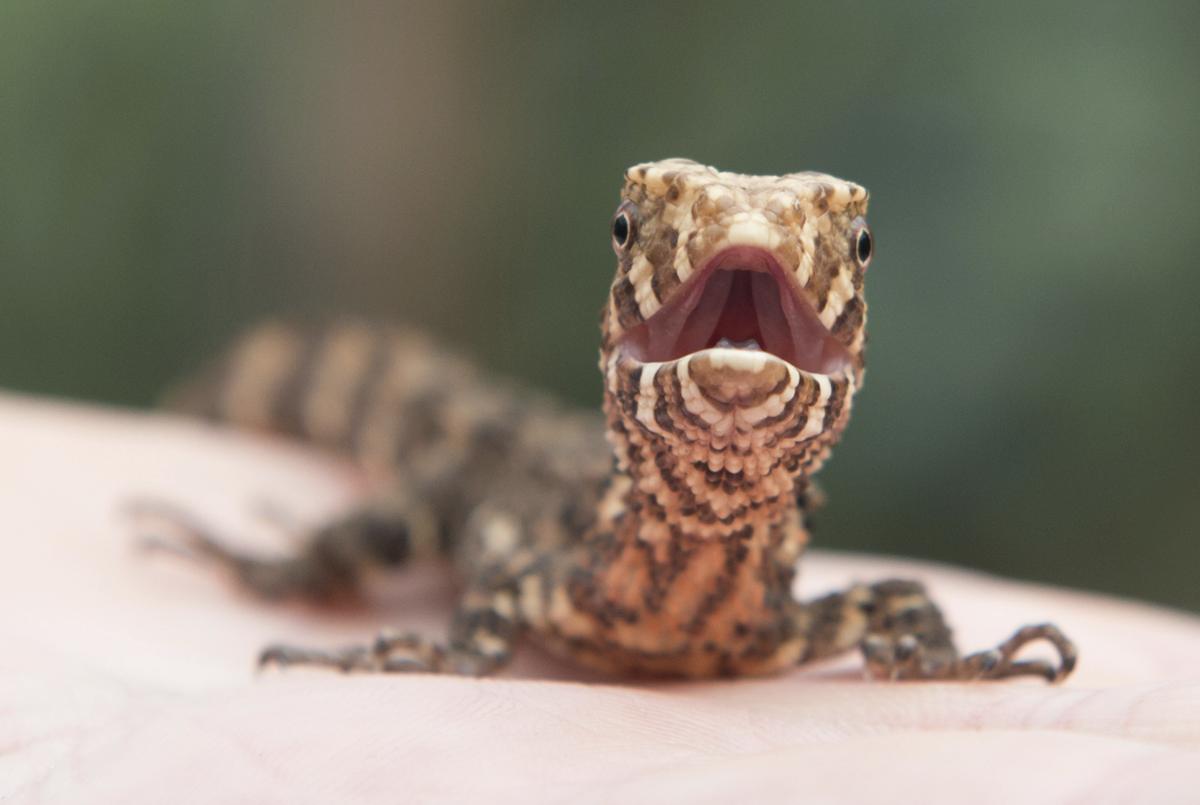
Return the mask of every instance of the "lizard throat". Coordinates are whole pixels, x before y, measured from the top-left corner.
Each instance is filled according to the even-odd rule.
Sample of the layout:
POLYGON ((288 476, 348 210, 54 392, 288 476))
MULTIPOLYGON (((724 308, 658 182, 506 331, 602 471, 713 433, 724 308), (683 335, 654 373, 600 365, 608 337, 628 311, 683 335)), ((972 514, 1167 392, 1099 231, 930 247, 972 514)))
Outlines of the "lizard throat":
POLYGON ((764 249, 742 246, 724 249, 704 263, 702 269, 651 317, 625 334, 620 345, 627 355, 642 363, 671 361, 705 350, 717 348, 766 352, 807 373, 837 375, 852 364, 849 351, 827 330, 776 258, 764 249))

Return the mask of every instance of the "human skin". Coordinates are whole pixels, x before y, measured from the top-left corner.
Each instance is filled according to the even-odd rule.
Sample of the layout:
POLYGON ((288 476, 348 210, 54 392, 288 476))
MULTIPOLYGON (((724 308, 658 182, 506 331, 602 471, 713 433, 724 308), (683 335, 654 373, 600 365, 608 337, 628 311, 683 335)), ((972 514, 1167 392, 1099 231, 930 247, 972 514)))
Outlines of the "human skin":
POLYGON ((255 601, 200 564, 137 550, 137 538, 160 526, 122 511, 137 497, 172 501, 245 546, 280 550, 294 531, 260 515, 265 501, 300 524, 318 522, 362 493, 369 482, 346 465, 292 445, 168 418, 0 396, 0 742, 0 801, 178 802, 617 801, 891 801, 954 802, 1187 800, 1200 786, 1200 619, 1143 604, 1024 584, 912 561, 813 552, 803 562, 799 590, 806 597, 862 580, 903 575, 925 581, 946 610, 965 650, 989 646, 1021 624, 1051 617, 1080 646, 1080 666, 1067 683, 889 683, 863 680, 857 656, 769 678, 679 683, 635 683, 588 675, 526 646, 499 679, 417 676, 347 676, 303 669, 255 674, 252 660, 263 645, 276 640, 314 646, 361 642, 382 627, 440 634, 453 602, 452 581, 436 566, 415 567, 373 590, 369 603, 332 610, 255 601))

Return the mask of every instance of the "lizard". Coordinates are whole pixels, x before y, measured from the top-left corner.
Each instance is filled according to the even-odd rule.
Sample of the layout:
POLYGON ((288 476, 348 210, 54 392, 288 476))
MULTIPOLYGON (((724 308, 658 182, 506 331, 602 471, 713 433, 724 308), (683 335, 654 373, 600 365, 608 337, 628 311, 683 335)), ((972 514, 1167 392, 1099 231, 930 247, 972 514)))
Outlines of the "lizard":
POLYGON ((773 177, 739 175, 680 158, 629 167, 609 231, 617 270, 601 318, 602 416, 571 410, 541 396, 483 375, 455 354, 408 330, 347 321, 311 331, 274 321, 253 330, 213 365, 177 388, 174 407, 237 426, 272 430, 348 455, 391 480, 349 512, 310 531, 294 554, 276 558, 245 553, 181 515, 175 547, 224 569, 246 589, 270 599, 296 597, 319 601, 358 594, 370 572, 436 556, 451 559, 463 588, 445 641, 389 631, 354 647, 327 649, 274 644, 261 651, 260 665, 316 665, 344 671, 486 674, 502 669, 525 636, 587 667, 618 675, 705 677, 770 674, 858 649, 871 678, 967 680, 1036 676, 1055 683, 1072 673, 1077 654, 1074 644, 1050 622, 1025 626, 991 649, 960 655, 942 612, 919 581, 888 578, 802 602, 791 594, 797 565, 808 542, 807 519, 818 495, 812 481, 848 422, 853 396, 862 387, 866 338, 864 282, 875 244, 866 220, 869 193, 858 184, 811 171, 773 177), (1035 640, 1052 644, 1058 661, 1016 658, 1035 640))

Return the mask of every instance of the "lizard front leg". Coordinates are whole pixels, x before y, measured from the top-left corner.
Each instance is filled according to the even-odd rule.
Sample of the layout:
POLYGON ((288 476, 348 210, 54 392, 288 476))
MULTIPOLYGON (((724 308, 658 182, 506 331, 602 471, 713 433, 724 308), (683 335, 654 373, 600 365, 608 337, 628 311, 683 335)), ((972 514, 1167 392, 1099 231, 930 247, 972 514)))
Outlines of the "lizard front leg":
POLYGON ((369 644, 326 650, 284 645, 270 645, 260 654, 259 665, 314 665, 347 672, 421 672, 479 676, 491 673, 508 663, 518 640, 532 624, 525 607, 539 603, 536 599, 518 594, 529 580, 537 590, 548 565, 527 550, 526 527, 508 508, 483 506, 463 525, 460 535, 473 561, 459 563, 468 584, 456 607, 446 642, 436 642, 414 634, 382 633, 369 644))
POLYGON ((323 650, 276 644, 265 648, 258 659, 260 667, 269 665, 286 666, 304 665, 321 666, 345 672, 374 672, 378 673, 419 672, 479 676, 491 673, 507 663, 525 626, 517 613, 516 598, 511 587, 500 589, 472 589, 466 593, 456 609, 447 642, 441 644, 413 634, 381 633, 371 644, 332 650, 323 650))
POLYGON ((875 678, 957 680, 1002 679, 1020 676, 1038 676, 1055 683, 1072 672, 1076 661, 1076 646, 1053 624, 1026 625, 994 648, 960 657, 942 613, 918 581, 888 580, 869 585, 861 585, 802 604, 795 618, 796 629, 805 637, 807 647, 800 662, 816 660, 858 647, 862 651, 867 674, 875 678), (1016 660, 1016 655, 1028 644, 1040 640, 1048 641, 1060 655, 1057 665, 1043 660, 1016 660))

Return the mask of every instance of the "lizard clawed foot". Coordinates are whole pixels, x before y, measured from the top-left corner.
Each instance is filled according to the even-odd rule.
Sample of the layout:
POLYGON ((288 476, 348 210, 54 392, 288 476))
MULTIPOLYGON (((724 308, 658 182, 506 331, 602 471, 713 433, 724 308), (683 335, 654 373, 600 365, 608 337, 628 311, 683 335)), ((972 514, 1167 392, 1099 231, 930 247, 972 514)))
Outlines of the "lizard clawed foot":
POLYGON ((381 633, 369 646, 352 646, 335 650, 319 650, 279 644, 270 645, 261 652, 258 659, 258 670, 273 666, 282 668, 301 665, 325 667, 344 672, 425 673, 446 673, 477 676, 488 670, 483 659, 468 651, 449 649, 413 634, 386 633, 381 633))
POLYGON ((1077 657, 1076 646, 1053 624, 1038 624, 1021 628, 1008 639, 993 649, 978 652, 953 660, 938 660, 928 657, 924 647, 915 635, 907 634, 893 640, 884 635, 870 635, 863 640, 862 648, 867 676, 874 679, 993 680, 1025 676, 1039 676, 1052 683, 1059 682, 1073 671, 1077 657), (1026 645, 1043 639, 1053 645, 1060 657, 1057 664, 1044 660, 1016 661, 1015 657, 1026 645))
POLYGON ((1022 676, 1039 676, 1051 683, 1059 682, 1073 671, 1077 660, 1077 651, 1075 646, 1054 624, 1045 623, 1021 627, 1008 639, 993 649, 969 655, 960 661, 960 675, 954 678, 969 679, 1000 679, 1022 676), (1044 640, 1050 643, 1058 653, 1058 664, 1042 660, 1017 661, 1013 658, 1026 646, 1039 640, 1044 640))
POLYGON ((150 521, 165 525, 172 534, 168 536, 157 529, 141 533, 137 540, 137 547, 147 551, 162 551, 194 560, 208 560, 231 565, 244 558, 225 546, 210 529, 189 512, 176 504, 157 499, 139 498, 127 502, 122 508, 123 513, 141 524, 150 521))
POLYGON ((936 666, 928 661, 922 646, 914 635, 908 634, 894 640, 884 635, 872 634, 864 638, 861 648, 864 659, 864 671, 867 678, 894 680, 898 679, 933 678, 938 670, 936 666))
MULTIPOLYGON (((192 514, 175 504, 155 499, 135 499, 124 506, 124 512, 139 522, 152 522, 157 525, 138 539, 138 544, 143 550, 164 552, 213 565, 229 573, 242 587, 266 599, 300 597, 315 600, 330 600, 352 597, 351 570, 336 562, 302 551, 280 558, 264 557, 232 548, 192 514), (164 526, 170 536, 161 533, 164 526)), ((259 513, 281 529, 288 525, 276 511, 268 512, 259 513)))

